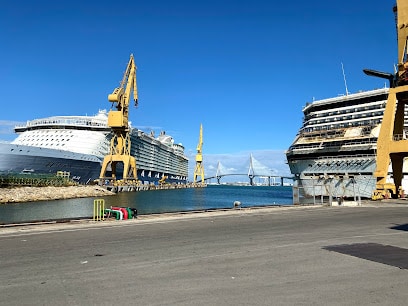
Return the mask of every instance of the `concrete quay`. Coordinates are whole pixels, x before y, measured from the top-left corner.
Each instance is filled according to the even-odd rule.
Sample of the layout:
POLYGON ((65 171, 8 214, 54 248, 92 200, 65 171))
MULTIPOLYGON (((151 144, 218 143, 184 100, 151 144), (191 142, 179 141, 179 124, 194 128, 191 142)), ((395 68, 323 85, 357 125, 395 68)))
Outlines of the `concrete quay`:
POLYGON ((89 197, 94 197, 114 195, 115 193, 96 185, 80 185, 78 186, 56 187, 52 186, 42 187, 25 187, 27 186, 8 188, 0 188, 0 204, 4 203, 31 202, 45 200, 52 200, 76 198, 89 197))
POLYGON ((223 210, 199 213, 140 216, 136 219, 121 221, 82 221, 59 224, 33 225, 0 229, 0 297, 0 305, 134 305, 370 305, 406 305, 408 294, 406 287, 408 277, 408 207, 403 200, 392 202, 368 202, 358 206, 328 206, 324 205, 223 210))
POLYGON ((189 183, 185 184, 161 184, 157 185, 153 184, 132 184, 126 185, 128 184, 103 185, 103 188, 114 193, 125 192, 143 191, 154 190, 166 190, 173 189, 196 188, 201 188, 206 187, 206 184, 194 183, 189 183))
POLYGON ((164 184, 162 185, 108 185, 104 186, 94 185, 61 186, 57 187, 52 186, 40 187, 29 187, 25 186, 6 188, 0 188, 0 204, 9 203, 28 202, 32 202, 46 200, 52 200, 67 199, 87 197, 97 197, 113 195, 117 194, 119 192, 133 192, 151 190, 178 189, 183 188, 196 188, 207 187, 202 184, 179 184, 175 185, 171 184, 164 184))

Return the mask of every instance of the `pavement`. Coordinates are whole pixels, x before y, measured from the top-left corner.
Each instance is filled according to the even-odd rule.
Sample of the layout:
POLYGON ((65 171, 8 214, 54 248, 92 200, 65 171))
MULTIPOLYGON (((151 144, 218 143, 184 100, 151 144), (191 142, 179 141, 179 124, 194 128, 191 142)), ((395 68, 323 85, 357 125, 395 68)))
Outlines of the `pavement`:
POLYGON ((358 206, 328 206, 324 205, 236 209, 189 213, 140 216, 136 219, 119 221, 95 221, 85 220, 62 223, 34 224, 0 228, 0 305, 254 305, 406 305, 408 294, 406 287, 408 278, 408 207, 406 200, 388 200, 379 202, 364 201, 358 206))

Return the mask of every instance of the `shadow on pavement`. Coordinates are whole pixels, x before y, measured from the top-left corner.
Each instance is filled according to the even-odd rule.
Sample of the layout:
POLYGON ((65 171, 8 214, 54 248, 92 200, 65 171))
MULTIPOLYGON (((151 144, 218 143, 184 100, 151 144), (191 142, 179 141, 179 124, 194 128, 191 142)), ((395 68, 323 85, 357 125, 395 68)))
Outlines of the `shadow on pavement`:
POLYGON ((391 227, 389 228, 391 229, 404 231, 408 231, 408 224, 400 224, 402 225, 398 225, 391 227))
POLYGON ((385 245, 374 243, 355 243, 357 244, 352 244, 336 245, 323 247, 323 249, 343 254, 348 255, 367 260, 384 264, 397 267, 401 269, 408 269, 408 249, 401 248, 389 245, 385 245))

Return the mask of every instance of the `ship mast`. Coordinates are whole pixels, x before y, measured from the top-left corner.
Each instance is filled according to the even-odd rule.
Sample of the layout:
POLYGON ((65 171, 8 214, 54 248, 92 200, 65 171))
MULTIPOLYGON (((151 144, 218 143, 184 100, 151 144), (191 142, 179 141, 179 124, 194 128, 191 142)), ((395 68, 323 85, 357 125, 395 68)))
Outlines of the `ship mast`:
POLYGON ((129 103, 132 90, 133 92, 133 97, 136 107, 138 103, 138 98, 136 80, 136 67, 132 53, 125 72, 119 87, 115 88, 113 92, 108 95, 108 99, 117 110, 110 110, 108 114, 108 126, 112 128, 113 134, 114 134, 111 140, 109 155, 105 155, 100 174, 100 180, 110 179, 114 181, 117 179, 117 163, 123 163, 123 180, 125 181, 129 179, 137 180, 136 159, 130 154, 131 148, 131 143, 129 130, 129 103), (112 171, 111 177, 107 177, 106 174, 109 165, 112 171))

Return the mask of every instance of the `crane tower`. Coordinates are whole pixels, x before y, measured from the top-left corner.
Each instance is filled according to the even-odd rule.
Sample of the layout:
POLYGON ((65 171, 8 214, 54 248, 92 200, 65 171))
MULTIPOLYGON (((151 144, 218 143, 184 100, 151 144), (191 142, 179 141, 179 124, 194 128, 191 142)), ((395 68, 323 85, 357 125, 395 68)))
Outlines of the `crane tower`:
POLYGON ((117 163, 123 163, 123 180, 126 181, 129 179, 137 180, 136 159, 130 154, 131 144, 129 130, 129 102, 132 90, 133 92, 133 97, 136 107, 138 103, 138 97, 136 81, 136 66, 134 60, 133 54, 131 54, 130 59, 119 87, 115 88, 113 92, 108 95, 108 100, 112 103, 112 107, 115 106, 117 110, 110 110, 108 114, 108 126, 112 128, 113 134, 111 141, 109 154, 105 156, 102 165, 100 175, 100 180, 110 179, 114 181, 117 179, 117 163), (107 178, 106 173, 110 165, 112 176, 107 178))
POLYGON ((197 183, 197 177, 200 176, 201 178, 201 183, 204 183, 204 174, 203 161, 202 150, 203 142, 202 123, 200 126, 200 130, 199 141, 197 146, 196 163, 194 173, 194 178, 193 182, 196 183, 197 183))
POLYGON ((408 1, 404 0, 397 0, 393 10, 395 14, 398 49, 398 68, 395 74, 366 69, 364 70, 365 74, 388 79, 390 83, 388 98, 381 125, 379 136, 377 142, 377 155, 376 160, 377 166, 374 175, 376 178, 376 189, 373 193, 372 199, 381 199, 390 194, 394 198, 398 197, 399 193, 402 193, 403 164, 404 158, 408 156, 408 140, 404 134, 405 107, 408 103, 408 60, 407 56, 408 46, 408 1), (387 182, 388 170, 391 162, 392 164, 393 177, 394 183, 387 182))

